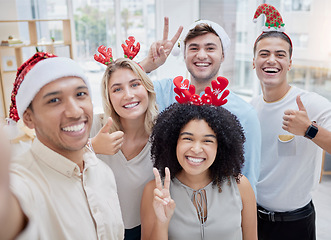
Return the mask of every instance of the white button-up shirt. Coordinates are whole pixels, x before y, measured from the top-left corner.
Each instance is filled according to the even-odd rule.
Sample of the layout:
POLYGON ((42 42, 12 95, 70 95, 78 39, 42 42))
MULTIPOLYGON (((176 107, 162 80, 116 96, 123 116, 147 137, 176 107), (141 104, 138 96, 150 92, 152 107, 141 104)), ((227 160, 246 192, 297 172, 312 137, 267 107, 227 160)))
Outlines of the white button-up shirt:
POLYGON ((112 170, 95 156, 95 154, 88 151, 84 154, 84 171, 81 173, 78 165, 48 148, 37 139, 35 139, 30 150, 14 160, 11 167, 11 190, 18 199, 24 212, 29 220, 28 226, 17 239, 52 239, 56 240, 63 239, 84 239, 88 240, 99 239, 124 239, 124 227, 122 219, 115 180, 112 170))

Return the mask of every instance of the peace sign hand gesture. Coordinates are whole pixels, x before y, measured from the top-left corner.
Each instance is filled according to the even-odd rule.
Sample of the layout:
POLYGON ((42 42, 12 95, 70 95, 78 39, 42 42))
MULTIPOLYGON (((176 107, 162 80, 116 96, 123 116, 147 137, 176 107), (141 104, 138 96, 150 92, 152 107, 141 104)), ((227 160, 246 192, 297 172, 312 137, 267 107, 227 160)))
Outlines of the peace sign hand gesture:
POLYGON ((155 176, 155 181, 156 187, 154 190, 153 206, 155 214, 157 218, 160 222, 165 223, 169 222, 174 212, 176 204, 175 203, 173 199, 171 199, 169 188, 170 186, 170 171, 166 166, 165 171, 165 175, 164 186, 163 186, 160 175, 157 169, 153 167, 153 172, 155 176))
POLYGON ((139 63, 141 65, 145 72, 149 73, 156 69, 165 63, 166 60, 173 48, 177 42, 184 27, 180 26, 175 34, 172 38, 173 39, 168 39, 169 31, 169 18, 165 16, 164 20, 163 39, 155 42, 150 46, 150 50, 149 51, 148 56, 139 63))

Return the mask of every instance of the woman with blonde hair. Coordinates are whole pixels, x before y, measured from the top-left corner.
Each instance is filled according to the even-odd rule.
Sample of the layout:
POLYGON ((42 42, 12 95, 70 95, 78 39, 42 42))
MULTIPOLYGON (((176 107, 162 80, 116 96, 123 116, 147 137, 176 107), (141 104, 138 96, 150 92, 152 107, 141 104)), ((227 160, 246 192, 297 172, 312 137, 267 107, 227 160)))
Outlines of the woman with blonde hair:
POLYGON ((141 234, 140 225, 140 204, 141 198, 145 184, 154 178, 152 170, 153 165, 150 156, 150 147, 149 138, 153 124, 158 112, 153 84, 147 75, 137 63, 128 58, 120 58, 109 63, 102 79, 102 94, 104 113, 95 117, 91 133, 92 138, 90 143, 99 158, 108 164, 113 171, 115 176, 123 219, 125 227, 125 239, 140 239, 141 234))

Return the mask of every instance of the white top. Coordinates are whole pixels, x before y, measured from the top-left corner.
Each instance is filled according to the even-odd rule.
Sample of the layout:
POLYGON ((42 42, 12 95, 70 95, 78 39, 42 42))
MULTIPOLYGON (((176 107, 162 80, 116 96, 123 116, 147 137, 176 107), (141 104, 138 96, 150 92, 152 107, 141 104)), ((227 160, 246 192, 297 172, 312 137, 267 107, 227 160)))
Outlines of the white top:
POLYGON ((241 216, 241 212, 243 208, 241 197, 235 178, 230 176, 229 181, 225 181, 221 186, 222 192, 219 192, 219 188, 211 183, 202 189, 199 190, 205 190, 207 206, 207 221, 203 224, 201 223, 198 217, 197 211, 192 201, 195 190, 194 190, 180 182, 176 177, 171 181, 170 188, 170 192, 172 199, 176 202, 176 207, 173 215, 170 221, 168 233, 169 235, 169 239, 208 240, 222 239, 227 240, 242 240, 241 216))
POLYGON ((321 149, 312 141, 302 136, 296 136, 282 129, 283 116, 285 110, 290 109, 298 110, 296 99, 297 95, 301 95, 301 99, 311 121, 315 120, 318 125, 331 131, 331 103, 323 97, 315 93, 311 93, 292 86, 286 96, 277 102, 266 103, 261 95, 253 99, 252 104, 256 108, 260 122, 262 131, 262 144, 261 167, 260 177, 257 186, 257 203, 268 210, 275 211, 289 211, 297 209, 304 206, 310 202, 312 198, 312 192, 317 185, 319 181, 321 165, 321 149), (280 135, 292 135, 292 139, 288 141, 282 141, 280 135))
POLYGON ((84 170, 81 174, 78 165, 48 148, 37 139, 35 139, 30 150, 23 155, 13 160, 11 168, 11 189, 19 201, 24 212, 29 219, 29 223, 27 227, 17 239, 41 239, 45 240, 52 239, 56 240, 61 239, 84 239, 88 240, 99 239, 123 239, 124 235, 124 229, 116 188, 114 176, 110 168, 101 161, 96 158, 95 154, 87 151, 84 155, 84 170))
MULTIPOLYGON (((124 225, 126 229, 130 229, 140 225, 141 224, 140 217, 140 205, 143 191, 147 182, 154 179, 153 170, 153 164, 151 160, 150 151, 151 145, 149 141, 147 143, 140 153, 135 157, 128 161, 120 149, 115 155, 106 155, 98 154, 97 156, 107 164, 112 169, 115 176, 121 209, 124 225)), ((95 116, 91 133, 91 136, 101 129, 101 124, 100 117, 95 116)))

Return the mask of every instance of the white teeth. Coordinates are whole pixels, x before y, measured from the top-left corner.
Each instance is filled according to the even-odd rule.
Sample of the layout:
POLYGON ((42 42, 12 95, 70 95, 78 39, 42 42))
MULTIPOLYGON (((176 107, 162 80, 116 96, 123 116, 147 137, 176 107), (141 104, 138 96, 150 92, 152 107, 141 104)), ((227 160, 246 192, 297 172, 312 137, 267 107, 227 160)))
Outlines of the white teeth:
POLYGON ((132 108, 138 105, 138 103, 134 103, 126 105, 125 104, 124 108, 132 108))
POLYGON ((279 69, 275 68, 264 68, 265 73, 266 72, 270 72, 275 73, 279 72, 279 69))
POLYGON ((86 123, 80 123, 82 124, 71 126, 69 126, 61 129, 64 131, 69 132, 77 132, 82 130, 85 124, 86 123))
POLYGON ((196 63, 196 66, 201 67, 205 67, 209 66, 209 63, 196 63))
POLYGON ((203 161, 205 159, 203 158, 199 158, 187 157, 188 160, 195 163, 199 163, 203 161))

